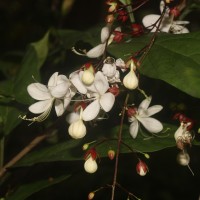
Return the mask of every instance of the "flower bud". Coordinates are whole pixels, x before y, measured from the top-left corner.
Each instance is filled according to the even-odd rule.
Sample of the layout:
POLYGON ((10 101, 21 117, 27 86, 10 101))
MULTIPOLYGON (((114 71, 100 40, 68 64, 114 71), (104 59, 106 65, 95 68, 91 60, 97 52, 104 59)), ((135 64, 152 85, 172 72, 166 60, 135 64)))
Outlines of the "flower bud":
POLYGON ((93 83, 94 79, 94 73, 90 71, 92 70, 87 69, 83 72, 82 78, 82 82, 87 85, 89 85, 93 83))
POLYGON ((88 195, 88 200, 90 200, 94 198, 95 194, 94 192, 90 192, 88 195))
POLYGON ((83 145, 82 148, 83 150, 87 150, 89 148, 89 144, 87 143, 83 145))
POLYGON ((96 172, 98 167, 95 158, 94 160, 91 156, 85 161, 84 166, 85 171, 89 173, 93 173, 96 172))
POLYGON ((136 166, 136 170, 139 175, 141 176, 145 176, 148 171, 148 167, 145 162, 144 162, 140 160, 137 164, 136 166))
POLYGON ((76 121, 69 126, 68 130, 69 134, 72 138, 77 139, 83 138, 86 134, 86 128, 82 120, 80 119, 76 121))
POLYGON ((135 74, 134 69, 133 71, 133 67, 131 64, 131 68, 129 73, 124 77, 123 82, 124 86, 128 89, 132 90, 138 87, 138 79, 136 75, 135 74))
POLYGON ((112 77, 115 76, 116 72, 116 65, 114 59, 110 57, 108 57, 104 62, 104 64, 102 70, 103 74, 108 77, 112 77))
POLYGON ((115 151, 113 150, 109 150, 108 152, 108 156, 110 160, 113 160, 115 156, 115 151))
POLYGON ((177 160, 179 164, 183 166, 187 166, 188 165, 190 161, 190 157, 188 153, 182 152, 180 152, 177 156, 177 160))

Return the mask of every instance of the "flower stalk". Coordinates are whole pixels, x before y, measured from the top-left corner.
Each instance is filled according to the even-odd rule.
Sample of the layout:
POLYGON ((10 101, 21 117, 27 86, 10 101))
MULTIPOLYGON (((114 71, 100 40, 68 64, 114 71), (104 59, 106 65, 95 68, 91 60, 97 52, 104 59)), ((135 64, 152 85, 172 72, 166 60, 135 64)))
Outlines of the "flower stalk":
POLYGON ((115 192, 115 190, 117 182, 118 165, 119 161, 119 157, 122 137, 122 133, 124 118, 126 110, 126 106, 129 98, 129 94, 127 93, 124 103, 124 105, 121 116, 120 129, 119 127, 118 140, 117 149, 115 163, 114 175, 113 180, 112 189, 112 193, 111 200, 114 200, 115 192))

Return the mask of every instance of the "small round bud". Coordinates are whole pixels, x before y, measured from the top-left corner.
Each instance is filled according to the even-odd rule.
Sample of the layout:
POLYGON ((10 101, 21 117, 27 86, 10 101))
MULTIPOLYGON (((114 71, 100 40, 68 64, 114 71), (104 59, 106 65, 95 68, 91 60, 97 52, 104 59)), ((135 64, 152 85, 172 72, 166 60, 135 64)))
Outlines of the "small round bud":
POLYGON ((148 171, 148 167, 145 162, 144 162, 140 160, 137 164, 136 166, 136 170, 139 175, 141 176, 145 176, 148 171))
POLYGON ((95 194, 94 192, 90 192, 88 195, 88 200, 90 200, 94 198, 95 194))
POLYGON ((113 160, 115 156, 115 151, 113 150, 109 150, 108 152, 108 156, 110 160, 113 160))
POLYGON ((86 134, 86 128, 82 120, 80 119, 77 121, 76 121, 69 126, 68 130, 69 134, 72 138, 77 139, 83 138, 86 134))
POLYGON ((187 166, 188 165, 190 161, 190 157, 188 153, 182 152, 180 152, 177 156, 177 160, 179 164, 183 166, 187 166))
POLYGON ((150 155, 146 153, 144 155, 148 160, 150 157, 150 155))
POLYGON ((98 166, 97 165, 96 160, 94 160, 91 156, 85 161, 84 166, 85 171, 89 173, 93 173, 97 171, 98 166))
POLYGON ((83 145, 82 148, 83 150, 87 150, 89 148, 89 144, 87 143, 83 145))

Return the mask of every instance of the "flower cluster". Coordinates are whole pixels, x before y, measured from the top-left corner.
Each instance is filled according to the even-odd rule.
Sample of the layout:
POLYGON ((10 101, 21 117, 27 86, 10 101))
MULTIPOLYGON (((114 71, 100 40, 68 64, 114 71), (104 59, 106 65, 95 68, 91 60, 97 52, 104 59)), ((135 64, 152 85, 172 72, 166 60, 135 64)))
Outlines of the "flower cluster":
MULTIPOLYGON (((84 56, 91 60, 85 63, 77 70, 72 72, 68 77, 57 72, 52 75, 46 85, 37 82, 30 84, 27 88, 29 95, 37 101, 29 107, 29 111, 35 114, 39 114, 39 116, 28 119, 26 116, 21 117, 22 119, 34 122, 40 122, 46 119, 49 115, 53 106, 58 117, 64 114, 66 110, 70 111, 66 117, 66 121, 69 123, 68 132, 70 136, 75 139, 82 139, 87 133, 87 122, 100 118, 102 112, 106 113, 110 112, 116 102, 116 98, 120 93, 120 88, 124 87, 129 93, 136 89, 140 91, 139 87, 139 73, 138 66, 141 60, 137 62, 133 54, 125 61, 120 58, 114 58, 106 54, 107 49, 112 42, 120 43, 127 34, 123 32, 120 26, 112 28, 113 20, 115 19, 126 22, 130 14, 124 8, 130 8, 131 5, 120 7, 119 2, 112 0, 107 0, 108 10, 109 15, 107 18, 107 25, 102 28, 100 34, 100 43, 89 50, 77 50, 72 46, 72 50, 76 55, 84 56), (113 17, 115 13, 117 16, 113 17)), ((190 23, 185 21, 176 21, 175 19, 181 11, 176 7, 171 9, 167 6, 170 1, 160 1, 160 7, 161 15, 157 15, 153 14, 145 16, 142 21, 144 26, 131 22, 131 37, 139 36, 144 33, 144 27, 153 32, 158 32, 158 31, 177 34, 180 33, 189 33, 188 29, 181 25, 190 23)), ((151 116, 159 112, 164 108, 160 105, 149 106, 153 97, 145 95, 145 98, 138 107, 125 105, 129 122, 130 122, 129 132, 134 140, 141 129, 140 124, 151 134, 157 134, 163 130, 163 124, 159 121, 151 116)), ((174 135, 178 148, 183 149, 186 144, 190 144, 192 139, 189 128, 192 122, 180 120, 180 126, 174 135)), ((98 167, 96 162, 97 156, 95 149, 90 149, 86 154, 84 167, 86 172, 90 173, 94 173, 98 167)), ((139 175, 143 176, 148 172, 148 168, 146 164, 140 160, 136 168, 139 175)), ((108 156, 112 161, 116 156, 114 150, 109 150, 108 156)))

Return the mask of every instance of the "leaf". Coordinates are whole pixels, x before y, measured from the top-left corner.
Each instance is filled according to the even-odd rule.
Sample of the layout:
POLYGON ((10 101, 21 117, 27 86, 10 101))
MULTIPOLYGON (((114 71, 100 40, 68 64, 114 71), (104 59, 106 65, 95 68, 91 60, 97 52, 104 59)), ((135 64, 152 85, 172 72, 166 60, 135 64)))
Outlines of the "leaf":
POLYGON ((26 53, 22 62, 21 68, 14 82, 13 92, 16 100, 21 103, 27 104, 31 104, 32 100, 29 96, 26 89, 29 84, 33 82, 32 75, 35 79, 39 81, 40 80, 40 76, 39 71, 41 67, 46 59, 48 52, 48 46, 49 30, 45 35, 40 41, 30 44, 30 45, 26 53))
POLYGON ((19 119, 19 116, 20 114, 23 115, 26 113, 22 111, 16 107, 15 107, 11 105, 0 105, 0 125, 2 129, 1 131, 2 131, 4 135, 8 135, 17 125, 21 123, 21 119, 19 119))
MULTIPOLYGON (((148 77, 154 78, 162 80, 184 92, 194 97, 200 98, 200 91, 198 86, 200 85, 200 76, 197 75, 200 74, 200 38, 200 32, 193 32, 186 34, 171 34, 159 33, 157 37, 153 46, 149 52, 146 58, 139 69, 141 73, 148 77)), ((151 40, 152 34, 148 34, 140 37, 136 37, 131 39, 131 41, 126 41, 123 43, 111 43, 108 47, 108 53, 117 58, 128 59, 131 55, 145 47, 151 40)), ((94 46, 100 43, 100 37, 101 27, 95 27, 85 32, 73 31, 74 30, 57 31, 66 47, 70 48, 75 45, 78 40, 82 40, 88 42, 94 46)))
MULTIPOLYGON (((46 162, 61 161, 65 161, 80 160, 84 159, 84 153, 82 149, 83 144, 87 143, 89 141, 97 140, 101 144, 96 146, 97 151, 100 157, 107 157, 107 152, 110 148, 117 149, 117 137, 119 129, 119 126, 112 128, 102 129, 95 129, 90 133, 87 134, 90 138, 84 138, 82 141, 73 139, 48 147, 42 149, 31 153, 26 156, 14 166, 20 167, 23 166, 30 166, 36 163, 46 162), (91 139, 91 136, 95 137, 91 139)), ((177 127, 173 125, 168 124, 164 124, 164 133, 161 133, 154 137, 146 137, 142 136, 142 133, 139 133, 136 139, 132 138, 129 133, 129 126, 125 125, 123 127, 122 140, 124 144, 121 145, 121 153, 131 153, 130 149, 140 152, 152 152, 161 150, 167 148, 177 146, 174 138, 174 134, 177 129, 177 127)), ((200 145, 197 142, 196 145, 200 145)))
POLYGON ((69 178, 72 175, 64 175, 57 178, 55 178, 49 177, 53 179, 51 180, 47 180, 49 179, 44 180, 40 180, 35 182, 32 182, 28 184, 22 185, 12 194, 7 197, 6 196, 6 200, 22 200, 26 199, 31 196, 31 195, 44 189, 59 183, 69 178))
MULTIPOLYGON (((171 34, 159 34, 152 48, 148 54, 146 58, 139 69, 141 73, 149 77, 159 79, 164 81, 172 85, 182 91, 194 97, 200 98, 200 92, 199 88, 200 82, 200 38, 200 32, 193 32, 195 33, 181 34, 177 35, 171 34)), ((127 55, 129 55, 139 50, 147 45, 150 40, 150 36, 141 36, 143 37, 133 38, 130 43, 111 44, 108 49, 109 53, 118 58, 127 59, 127 55)))

